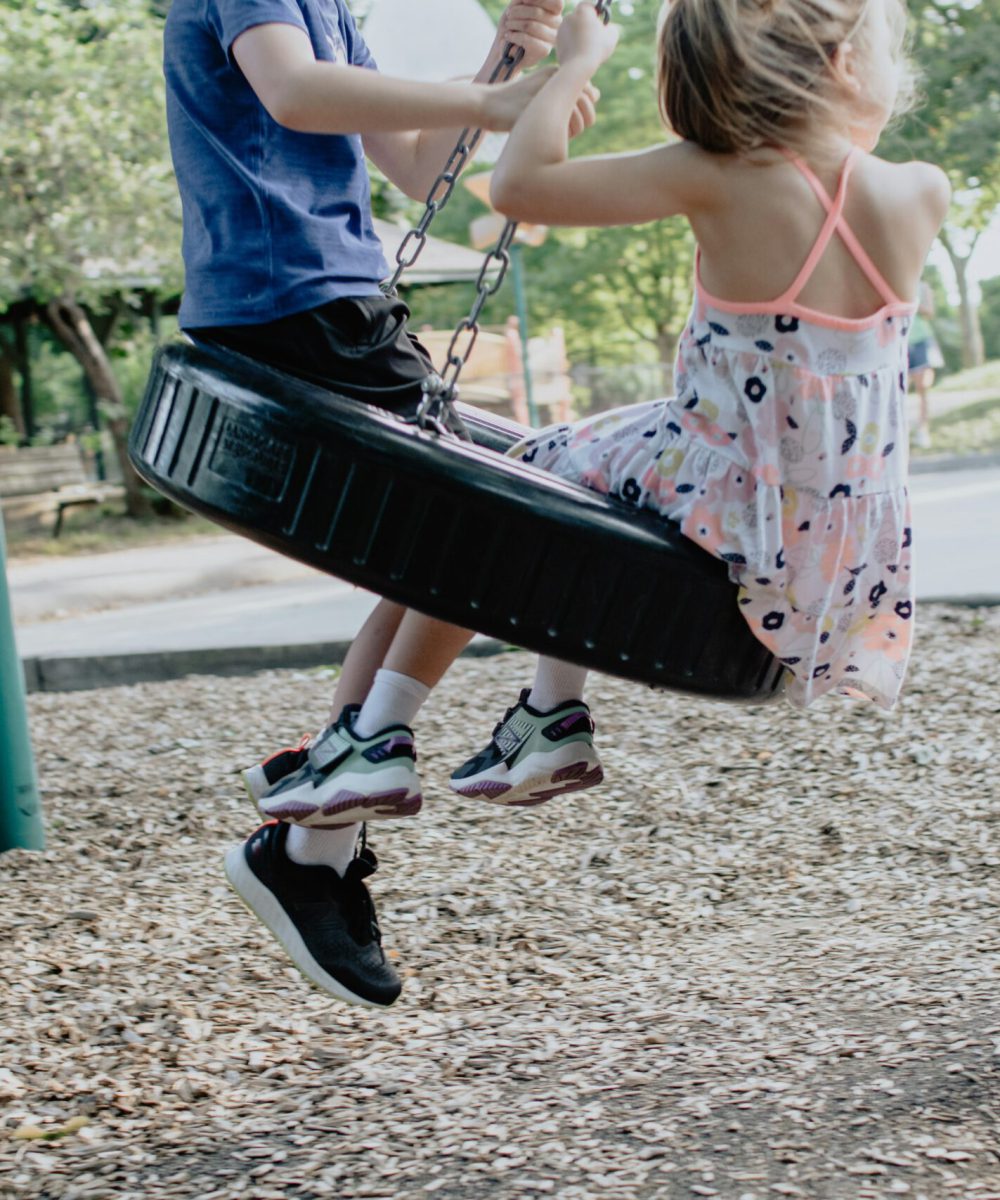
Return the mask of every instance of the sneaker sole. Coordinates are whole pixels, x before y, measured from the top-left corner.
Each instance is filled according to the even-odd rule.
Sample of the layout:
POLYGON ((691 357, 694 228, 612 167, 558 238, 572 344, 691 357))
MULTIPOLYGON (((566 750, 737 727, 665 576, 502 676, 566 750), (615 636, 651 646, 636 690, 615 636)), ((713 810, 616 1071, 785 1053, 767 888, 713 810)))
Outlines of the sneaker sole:
POLYGON ((323 795, 321 790, 306 785, 269 798, 265 796, 258 801, 258 809, 268 819, 284 820, 311 828, 337 827, 344 824, 417 815, 422 805, 422 796, 419 790, 412 790, 415 780, 419 788, 419 779, 414 772, 395 769, 379 773, 383 788, 376 792, 361 791, 367 776, 359 775, 338 778, 336 790, 323 795))
POLYGON ((300 935, 274 896, 260 881, 247 864, 242 844, 232 847, 226 854, 223 867, 229 884, 248 909, 271 933, 303 976, 321 990, 347 1003, 361 1007, 384 1010, 388 1006, 357 995, 323 969, 310 953, 300 935))
POLYGON ((585 790, 603 781, 603 767, 592 748, 577 743, 557 754, 531 755, 510 771, 503 765, 469 778, 449 781, 451 789, 464 797, 482 799, 504 807, 532 807, 540 805, 559 795, 585 790), (553 756, 563 760, 553 763, 553 756))

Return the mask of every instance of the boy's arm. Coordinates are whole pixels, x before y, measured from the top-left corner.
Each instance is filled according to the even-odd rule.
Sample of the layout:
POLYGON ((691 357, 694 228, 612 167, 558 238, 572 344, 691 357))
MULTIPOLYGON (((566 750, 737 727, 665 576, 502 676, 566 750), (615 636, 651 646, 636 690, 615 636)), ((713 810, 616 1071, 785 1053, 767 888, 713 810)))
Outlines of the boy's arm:
MULTIPOLYGON (((411 198, 424 200, 455 145, 462 124, 449 129, 429 128, 413 120, 407 132, 370 132, 364 138, 366 154, 385 176, 411 198)), ((563 0, 513 0, 506 8, 500 20, 493 45, 483 65, 472 81, 475 85, 486 84, 500 61, 505 47, 510 44, 525 51, 515 71, 532 68, 551 53, 561 20, 563 0)), ((576 122, 580 129, 592 121, 582 112, 576 122)))
POLYGON ((456 130, 468 124, 492 130, 508 130, 524 106, 544 82, 548 74, 541 72, 509 84, 490 86, 474 83, 435 84, 394 79, 363 68, 318 61, 305 31, 291 24, 269 23, 250 28, 235 40, 231 51, 244 76, 272 118, 280 124, 299 132, 366 135, 419 128, 456 130))

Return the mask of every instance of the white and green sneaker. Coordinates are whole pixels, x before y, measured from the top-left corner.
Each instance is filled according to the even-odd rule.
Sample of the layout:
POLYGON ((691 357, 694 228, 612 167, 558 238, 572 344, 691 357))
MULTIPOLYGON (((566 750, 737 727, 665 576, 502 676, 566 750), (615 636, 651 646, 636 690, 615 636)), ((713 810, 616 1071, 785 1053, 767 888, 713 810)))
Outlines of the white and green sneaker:
POLYGON ((345 708, 336 722, 326 728, 307 745, 303 765, 283 775, 258 798, 258 806, 263 816, 315 828, 334 828, 353 823, 414 815, 420 810, 422 799, 412 729, 403 725, 393 725, 368 738, 356 737, 352 728, 359 709, 354 704, 345 708))
POLYGON ((451 789, 465 797, 478 797, 503 806, 526 807, 538 805, 560 794, 588 789, 603 780, 603 769, 593 743, 594 724, 588 706, 581 701, 569 701, 546 713, 538 712, 527 704, 529 692, 525 688, 519 699, 496 727, 489 745, 455 772, 450 779, 451 789))

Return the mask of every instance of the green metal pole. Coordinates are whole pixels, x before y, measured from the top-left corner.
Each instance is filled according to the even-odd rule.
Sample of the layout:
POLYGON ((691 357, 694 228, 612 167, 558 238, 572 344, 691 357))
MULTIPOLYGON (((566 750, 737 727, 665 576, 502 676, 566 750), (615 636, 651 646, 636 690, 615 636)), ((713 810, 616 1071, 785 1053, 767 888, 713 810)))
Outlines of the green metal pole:
POLYGON ((44 848, 44 837, 38 788, 27 718, 23 671, 14 640, 13 618, 6 577, 6 542, 2 514, 0 514, 0 852, 15 848, 40 850, 44 848))
POLYGON ((523 248, 515 242, 511 247, 511 258, 516 310, 518 315, 520 337, 522 349, 522 362, 526 401, 530 425, 536 429, 539 423, 537 410, 534 399, 532 379, 529 356, 529 341, 528 316, 523 264, 522 260, 523 248))

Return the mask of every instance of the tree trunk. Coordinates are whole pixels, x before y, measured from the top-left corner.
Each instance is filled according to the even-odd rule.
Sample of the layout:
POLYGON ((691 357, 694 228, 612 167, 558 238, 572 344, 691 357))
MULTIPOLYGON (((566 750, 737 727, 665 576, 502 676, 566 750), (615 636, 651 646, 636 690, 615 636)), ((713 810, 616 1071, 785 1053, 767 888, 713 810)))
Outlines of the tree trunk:
POLYGON ((0 417, 7 417, 12 423, 19 436, 23 438, 25 433, 24 423, 18 396, 14 381, 14 359, 0 339, 0 417))
POLYGON ((18 319, 15 324, 15 363, 21 375, 20 409, 25 438, 31 439, 36 431, 35 426, 31 354, 26 319, 18 319))
POLYGON ((943 229, 939 237, 947 253, 953 269, 959 294, 959 307, 961 338, 961 357, 963 369, 982 365, 985 360, 985 354, 978 309, 971 296, 968 277, 968 267, 978 235, 964 256, 959 253, 943 229))
POLYGON ((130 464, 127 451, 129 425, 121 390, 104 349, 94 331, 85 310, 70 296, 64 295, 46 305, 46 313, 53 330, 80 363, 106 417, 125 486, 127 513, 133 517, 146 516, 152 511, 141 481, 130 464))

